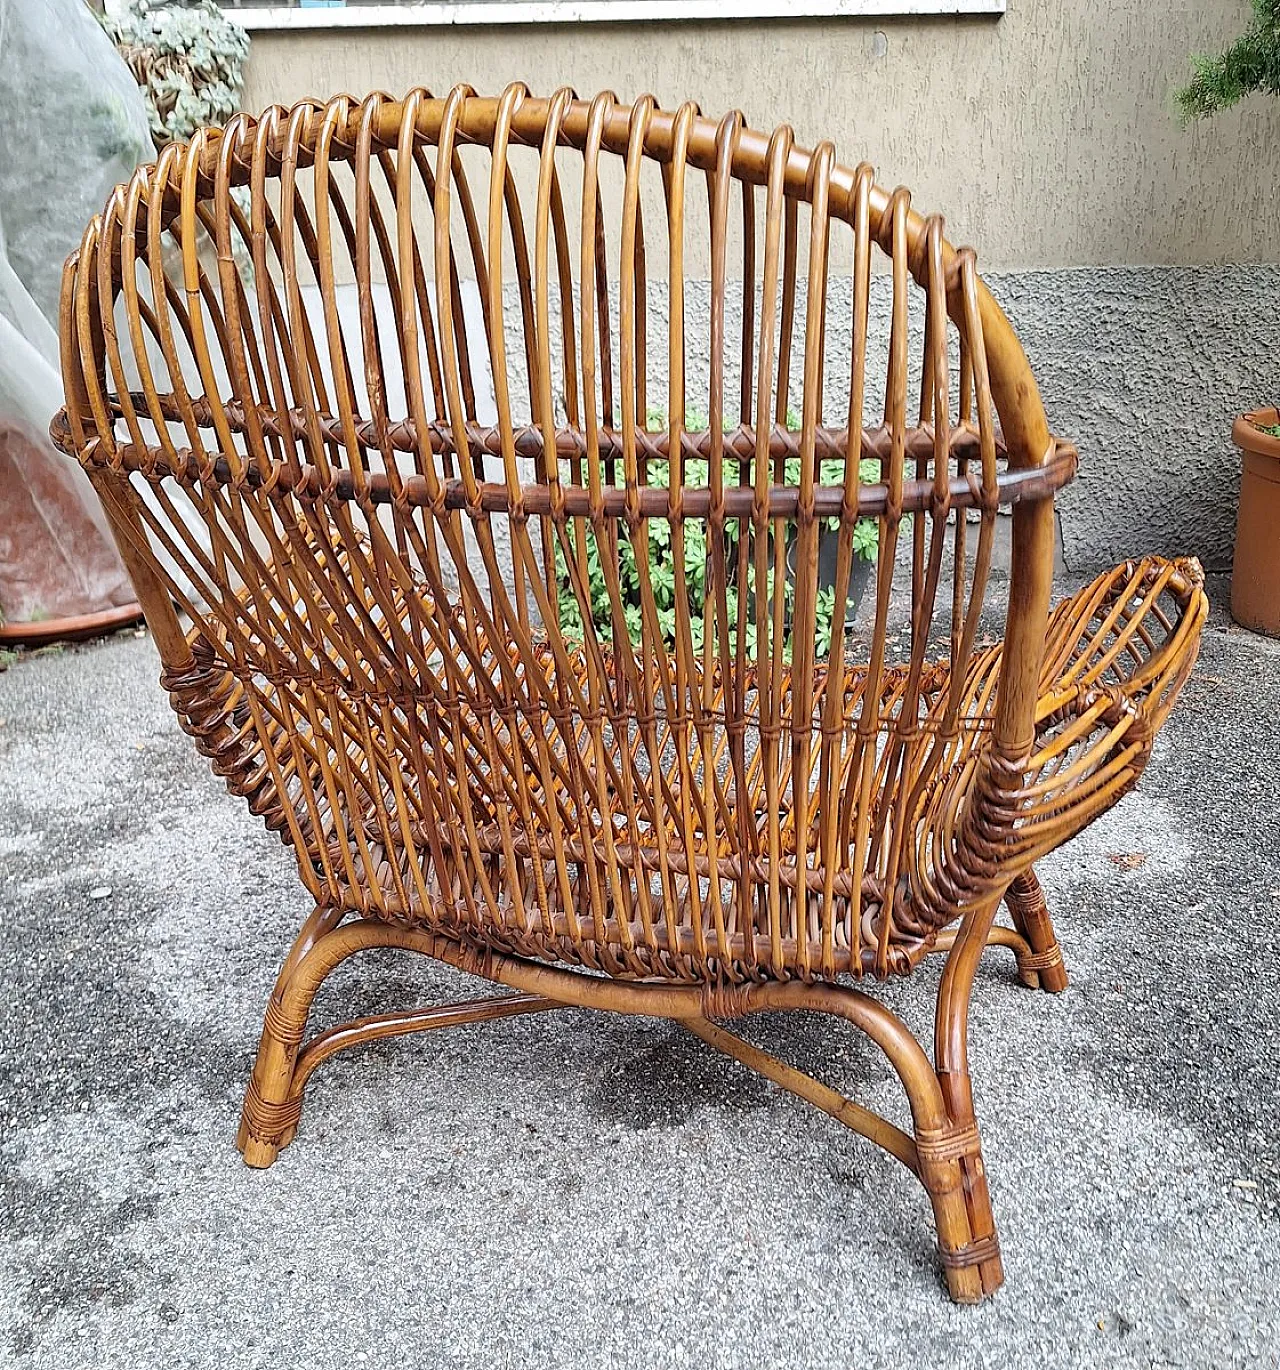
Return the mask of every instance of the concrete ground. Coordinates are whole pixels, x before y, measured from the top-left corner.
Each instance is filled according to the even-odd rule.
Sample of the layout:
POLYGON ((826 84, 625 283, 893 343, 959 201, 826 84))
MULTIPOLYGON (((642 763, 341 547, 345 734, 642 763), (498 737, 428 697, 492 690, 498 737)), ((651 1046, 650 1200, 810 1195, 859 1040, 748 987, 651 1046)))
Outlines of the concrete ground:
MULTIPOLYGON (((23 661, 0 677, 0 1365, 68 1370, 204 1367, 669 1367, 1280 1366, 1280 1002, 1277 758, 1280 754, 1280 647, 1217 619, 1141 789, 1042 869, 1074 979, 1057 998, 1018 987, 1005 952, 988 953, 973 1012, 973 1072, 1009 1282, 979 1309, 952 1307, 942 1290, 926 1198, 911 1177, 878 1149, 665 1024, 565 1011, 361 1048, 323 1066, 312 1082, 298 1139, 269 1172, 249 1171, 233 1148, 237 1114, 273 972, 306 907, 287 854, 211 776, 167 710, 151 642, 131 636, 23 661)), ((751 1036, 874 1106, 901 1117, 902 1103, 882 1059, 849 1028, 812 1016, 753 1021, 751 1036)), ((387 954, 347 966, 325 990, 316 1021, 473 992, 463 977, 387 954)), ((916 1027, 925 1027, 937 962, 885 995, 916 1027)))

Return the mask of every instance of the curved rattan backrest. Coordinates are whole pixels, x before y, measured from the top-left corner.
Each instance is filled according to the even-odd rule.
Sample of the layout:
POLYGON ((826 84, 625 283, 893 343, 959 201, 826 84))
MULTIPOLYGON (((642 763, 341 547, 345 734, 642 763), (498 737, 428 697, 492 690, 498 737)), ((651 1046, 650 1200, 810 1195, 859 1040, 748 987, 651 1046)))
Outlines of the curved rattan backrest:
MULTIPOLYGON (((922 803, 968 729, 1014 770, 1029 745, 1051 570, 1051 492, 1071 474, 1073 453, 1051 442, 1027 362, 966 251, 953 251, 934 219, 837 163, 830 143, 805 152, 784 126, 765 138, 742 121, 559 92, 543 101, 515 85, 493 100, 467 90, 275 108, 170 148, 119 190, 68 266, 62 319, 68 407, 61 436, 93 475, 126 545, 181 713, 231 782, 293 842, 317 898, 508 927, 510 944, 643 971, 668 954, 668 972, 764 956, 775 973, 834 969, 842 938, 853 965, 888 965, 895 895, 922 803), (978 638, 999 505, 1018 505, 998 705, 959 686, 995 661, 978 638), (870 541, 876 572, 856 641, 840 631, 844 592, 818 591, 822 538, 834 542, 838 588, 870 541), (176 630, 170 595, 196 624, 190 647, 176 630), (863 893, 883 915, 864 929, 863 893)), ((944 922, 955 907, 899 916, 944 922)))

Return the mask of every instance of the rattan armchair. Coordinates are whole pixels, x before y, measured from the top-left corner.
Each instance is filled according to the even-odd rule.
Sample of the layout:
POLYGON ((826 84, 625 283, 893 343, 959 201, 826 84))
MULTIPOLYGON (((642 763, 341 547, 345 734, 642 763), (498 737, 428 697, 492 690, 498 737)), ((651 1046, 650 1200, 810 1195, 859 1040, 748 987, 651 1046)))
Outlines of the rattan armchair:
POLYGON ((1060 991, 1067 972, 1032 866, 1132 787, 1194 659, 1206 607, 1198 565, 1147 558, 1118 567, 1051 611, 1055 492, 1075 474, 1076 451, 1050 434, 1026 357, 966 250, 823 143, 810 153, 791 134, 603 96, 534 98, 520 85, 487 99, 465 89, 273 108, 167 149, 115 194, 66 267, 61 324, 66 401, 52 434, 92 477, 136 584, 178 719, 229 786, 292 848, 313 906, 271 994, 238 1139, 248 1164, 266 1167, 295 1134, 310 1073, 336 1051, 378 1038, 569 1005, 667 1017, 882 1145, 928 1190, 950 1294, 974 1302, 1003 1278, 967 1067, 966 1011, 983 948, 1011 948, 1023 983, 1060 991), (844 1018, 882 1047, 905 1088, 911 1122, 896 1126, 728 1031, 722 1020, 787 1008, 844 1018), (339 962, 378 946, 416 950, 516 992, 360 1020, 305 1038, 312 996, 339 962), (867 987, 919 968, 929 952, 942 953, 933 1057, 867 987), (869 528, 875 576, 856 614, 844 587, 869 528), (819 540, 834 540, 835 577, 819 585, 819 540), (992 569, 1000 528, 1012 524, 1008 571, 992 569))

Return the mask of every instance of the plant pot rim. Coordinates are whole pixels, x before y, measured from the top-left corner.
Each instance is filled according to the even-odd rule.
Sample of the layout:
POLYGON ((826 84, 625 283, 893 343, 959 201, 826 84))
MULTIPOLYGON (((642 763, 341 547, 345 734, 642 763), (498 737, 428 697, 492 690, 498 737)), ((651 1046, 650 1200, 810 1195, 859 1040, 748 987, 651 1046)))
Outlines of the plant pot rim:
POLYGON ((1270 407, 1248 412, 1236 419, 1233 425, 1232 436, 1234 443, 1244 452, 1280 460, 1280 437, 1262 432, 1258 425, 1274 426, 1280 423, 1280 410, 1270 407))
POLYGON ((0 624, 0 646, 21 646, 32 650, 58 642, 72 642, 105 635, 137 622, 143 617, 139 603, 131 603, 91 613, 60 618, 0 624))

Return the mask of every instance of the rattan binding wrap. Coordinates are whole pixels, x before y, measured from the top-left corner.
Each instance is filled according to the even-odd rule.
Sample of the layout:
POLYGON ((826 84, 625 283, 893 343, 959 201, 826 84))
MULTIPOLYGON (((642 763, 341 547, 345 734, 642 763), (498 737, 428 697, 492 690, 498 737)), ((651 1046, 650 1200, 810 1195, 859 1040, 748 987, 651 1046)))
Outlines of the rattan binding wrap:
POLYGON ((1060 990, 1066 971, 1031 866, 1130 789, 1193 661, 1205 605, 1197 566, 1148 558, 1117 569, 1050 613, 1054 492, 1074 475, 1075 450, 1050 435, 1026 358, 965 248, 833 153, 683 107, 531 95, 518 84, 492 100, 467 89, 274 108, 168 148, 116 193, 65 270, 62 331, 67 403, 53 437, 82 462, 104 501, 148 615, 175 711, 229 787, 291 845, 316 909, 277 981, 241 1132, 247 1160, 265 1165, 293 1134, 308 1073, 331 1051, 372 1037, 569 1003, 670 1016, 880 1142, 921 1175, 933 1200, 952 1294, 971 1300, 1001 1278, 965 1064, 964 1026, 973 971, 989 940, 1013 948, 1023 980, 1060 990), (911 1136, 707 1021, 773 1007, 816 1007, 855 1021, 890 1053, 913 1105, 911 1136), (510 998, 367 1021, 303 1042, 311 995, 333 965, 364 946, 409 946, 525 992, 510 998), (905 974, 933 949, 945 951, 934 1065, 891 1013, 835 978, 905 974), (858 633, 819 640, 819 542, 835 538, 835 586, 848 584, 859 520, 877 524, 875 583, 858 633), (991 576, 1000 509, 1014 510, 1009 578, 991 576), (982 620, 1004 598, 1003 640, 982 620), (1015 927, 993 925, 1006 894, 1015 927))

